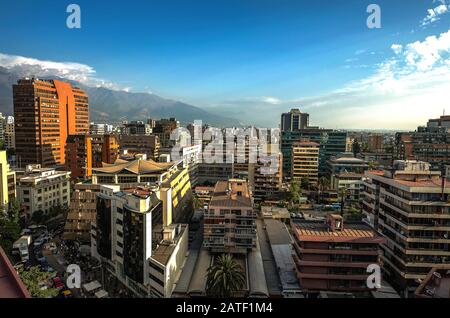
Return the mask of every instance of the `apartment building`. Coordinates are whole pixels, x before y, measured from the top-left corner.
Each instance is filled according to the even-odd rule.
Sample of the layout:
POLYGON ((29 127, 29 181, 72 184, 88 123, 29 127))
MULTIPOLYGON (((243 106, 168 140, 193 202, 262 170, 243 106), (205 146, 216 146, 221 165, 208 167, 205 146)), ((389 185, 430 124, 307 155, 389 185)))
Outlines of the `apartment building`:
POLYGON ((110 185, 117 184, 121 184, 123 188, 131 186, 146 184, 154 184, 160 187, 160 195, 166 209, 171 209, 173 217, 177 220, 186 216, 192 212, 192 192, 188 170, 177 163, 172 162, 164 163, 139 158, 135 160, 129 161, 118 159, 115 163, 110 165, 106 164, 101 168, 93 168, 92 181, 93 184, 105 184, 110 185))
POLYGON ((327 161, 341 153, 346 151, 347 132, 324 129, 310 127, 305 129, 294 131, 281 131, 281 150, 283 157, 283 171, 284 177, 291 177, 292 167, 291 168, 292 160, 292 148, 294 143, 303 140, 307 140, 318 143, 320 145, 319 160, 319 175, 325 175, 327 172, 327 161))
POLYGON ((234 179, 217 182, 207 211, 204 216, 204 237, 203 246, 214 253, 221 253, 225 252, 232 253, 246 253, 250 250, 256 247, 256 214, 253 208, 253 199, 249 190, 248 182, 244 180, 234 179))
POLYGON ((102 135, 109 134, 113 132, 113 126, 108 124, 102 124, 90 123, 89 128, 89 133, 93 135, 102 135))
POLYGON ((101 167, 103 163, 109 164, 113 164, 117 160, 119 156, 119 141, 117 136, 113 134, 91 134, 92 154, 92 166, 96 168, 101 167))
POLYGON ((120 191, 116 191, 107 187, 102 187, 97 199, 97 215, 92 231, 92 238, 91 245, 94 257, 100 259, 105 270, 137 297, 170 297, 185 261, 188 246, 187 225, 167 223, 163 221, 172 219, 171 215, 161 215, 171 211, 163 211, 163 204, 152 189, 144 187, 138 187, 120 191))
POLYGON ((364 187, 363 213, 365 217, 365 221, 386 238, 387 242, 382 245, 383 253, 382 257, 384 270, 395 287, 406 295, 413 293, 418 284, 418 280, 423 280, 433 267, 450 269, 450 205, 449 201, 450 187, 449 181, 441 177, 440 172, 430 170, 430 164, 418 161, 395 161, 393 170, 377 171, 367 171, 364 187))
POLYGON ((170 138, 171 133, 177 128, 179 127, 179 122, 174 118, 170 118, 168 119, 161 119, 156 121, 153 130, 153 134, 157 136, 158 136, 159 140, 160 143, 162 148, 171 148, 175 143, 175 141, 170 138))
POLYGON ((119 140, 120 148, 121 152, 126 151, 130 153, 135 153, 146 154, 148 158, 152 159, 157 161, 159 157, 160 147, 159 137, 154 135, 120 135, 119 140))
POLYGON ((310 294, 316 294, 322 291, 349 292, 368 292, 367 280, 368 276, 367 269, 369 265, 376 264, 381 265, 379 256, 380 246, 385 240, 364 223, 344 223, 342 216, 331 214, 327 216, 325 223, 321 220, 303 220, 291 224, 294 234, 294 251, 293 256, 296 267, 297 277, 303 292, 310 294))
POLYGON ((249 165, 249 184, 255 201, 262 201, 276 198, 280 192, 282 187, 282 156, 278 145, 268 144, 264 146, 264 155, 259 155, 256 163, 249 165))
POLYGON ((397 156, 396 159, 409 160, 416 160, 430 163, 432 170, 441 170, 442 166, 450 164, 450 116, 442 116, 437 119, 430 119, 426 126, 419 126, 416 131, 407 133, 397 133, 395 140, 395 151, 397 156))
POLYGON ((369 166, 364 160, 354 157, 353 153, 343 153, 330 159, 327 163, 328 172, 327 175, 330 176, 330 185, 332 190, 338 191, 345 188, 346 194, 346 201, 358 204, 360 199, 360 195, 363 189, 363 182, 364 172, 368 170, 369 166))
POLYGON ((318 184, 319 158, 319 150, 320 152, 319 144, 314 142, 308 141, 300 141, 293 144, 292 149, 292 154, 291 156, 292 160, 291 169, 292 167, 291 178, 295 181, 300 182, 304 179, 308 180, 310 184, 318 184))
POLYGON ((84 91, 67 83, 56 80, 42 80, 34 78, 19 80, 17 84, 13 86, 15 129, 17 163, 20 168, 30 164, 40 164, 43 168, 65 163, 65 145, 68 135, 88 133, 89 127, 89 112, 88 97, 84 91))
POLYGON ((150 135, 152 132, 152 126, 141 121, 132 121, 123 125, 122 134, 127 135, 150 135))
POLYGON ((70 135, 67 137, 65 155, 66 158, 65 165, 66 170, 71 172, 71 178, 74 180, 81 178, 86 178, 92 175, 93 160, 92 159, 92 140, 91 136, 87 135, 83 135, 70 135))
POLYGON ((4 132, 4 145, 6 149, 14 149, 15 147, 15 136, 14 117, 12 116, 7 116, 6 119, 5 127, 4 132))
POLYGON ((95 222, 97 213, 97 195, 103 187, 107 187, 117 191, 120 191, 120 185, 114 185, 110 186, 95 184, 95 185, 87 183, 78 183, 74 185, 74 190, 71 196, 68 213, 64 229, 63 236, 64 240, 74 240, 82 242, 90 242, 91 222, 95 222))
POLYGON ((38 164, 36 165, 28 165, 24 171, 17 171, 17 196, 24 209, 25 215, 29 218, 37 211, 42 211, 47 214, 54 206, 68 206, 70 201, 70 172, 62 171, 58 171, 53 168, 43 168, 38 164))
POLYGON ((2 150, 0 153, 0 203, 4 208, 8 209, 10 202, 16 198, 16 172, 12 171, 9 164, 8 164, 6 152, 2 150))

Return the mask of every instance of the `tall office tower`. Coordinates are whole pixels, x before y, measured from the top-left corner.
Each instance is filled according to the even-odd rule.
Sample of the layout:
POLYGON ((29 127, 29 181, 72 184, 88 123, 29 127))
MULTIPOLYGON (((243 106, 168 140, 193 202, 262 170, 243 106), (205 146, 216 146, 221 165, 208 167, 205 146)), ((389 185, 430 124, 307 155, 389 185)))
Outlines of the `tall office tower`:
POLYGON ((68 135, 88 133, 89 127, 89 114, 88 97, 84 91, 68 83, 55 80, 42 80, 34 78, 20 80, 13 87, 15 127, 17 163, 19 167, 24 167, 29 164, 41 164, 44 168, 65 163, 65 143, 68 135))
POLYGON ((364 220, 387 239, 387 243, 382 245, 383 252, 382 256, 383 268, 393 286, 407 294, 413 293, 419 284, 419 280, 425 279, 432 268, 437 267, 450 269, 450 208, 449 204, 450 194, 450 185, 448 180, 442 178, 439 171, 431 171, 429 163, 414 161, 396 161, 393 168, 385 171, 370 171, 365 174, 367 178, 364 183, 363 204, 363 210, 364 220))
POLYGON ((293 180, 300 182, 304 179, 308 180, 312 184, 317 184, 318 180, 319 158, 319 153, 320 149, 318 143, 307 141, 300 141, 293 144, 292 151, 292 170, 291 175, 293 180))
POLYGON ((256 214, 253 208, 253 199, 250 192, 247 181, 236 179, 231 179, 227 181, 220 181, 216 184, 213 195, 209 204, 209 208, 204 217, 204 237, 203 246, 213 252, 240 253, 245 254, 256 247, 256 214))
POLYGON ((14 149, 15 147, 15 134, 14 121, 14 117, 9 115, 6 119, 6 123, 4 135, 5 148, 8 149, 14 149))
POLYGON ((88 135, 69 135, 67 139, 65 150, 66 162, 65 161, 66 170, 71 171, 71 178, 74 180, 80 178, 90 177, 92 174, 93 161, 92 158, 92 137, 88 135))
POLYGON ((290 109, 292 110, 288 113, 283 113, 281 117, 281 131, 296 131, 308 128, 309 126, 309 114, 300 112, 300 110, 298 109, 290 109))

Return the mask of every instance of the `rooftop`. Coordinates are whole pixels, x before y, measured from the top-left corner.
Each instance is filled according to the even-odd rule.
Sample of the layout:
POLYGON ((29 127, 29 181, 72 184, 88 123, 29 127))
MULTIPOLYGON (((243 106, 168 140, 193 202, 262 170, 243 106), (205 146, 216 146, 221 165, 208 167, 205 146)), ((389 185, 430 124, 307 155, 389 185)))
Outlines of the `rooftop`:
POLYGON ((214 191, 212 198, 211 197, 210 207, 218 206, 237 207, 252 207, 252 202, 250 193, 247 182, 248 181, 236 179, 231 179, 227 181, 221 181, 217 182, 214 191))
POLYGON ((114 164, 103 164, 103 168, 94 168, 91 170, 95 173, 115 174, 123 172, 141 175, 144 174, 159 173, 167 171, 176 164, 171 162, 168 163, 156 162, 152 160, 143 160, 139 159, 132 161, 127 161, 118 159, 114 164))
POLYGON ((323 221, 313 220, 306 221, 305 219, 294 223, 293 225, 293 229, 299 239, 303 240, 318 241, 332 241, 336 240, 343 241, 341 240, 350 241, 360 239, 372 241, 373 240, 378 240, 382 241, 382 238, 375 233, 371 228, 361 223, 350 223, 348 222, 344 224, 342 230, 331 231, 327 223, 323 221))

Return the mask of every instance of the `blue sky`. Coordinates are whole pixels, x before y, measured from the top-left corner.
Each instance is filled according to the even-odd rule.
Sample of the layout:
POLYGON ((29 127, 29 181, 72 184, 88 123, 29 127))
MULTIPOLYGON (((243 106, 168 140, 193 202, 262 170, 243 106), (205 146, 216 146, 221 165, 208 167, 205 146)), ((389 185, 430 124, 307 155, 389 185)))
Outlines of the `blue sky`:
MULTIPOLYGON (((239 118, 246 122, 264 126, 277 126, 280 112, 295 106, 310 112, 314 124, 336 128, 412 128, 425 122, 428 116, 435 117, 442 113, 443 107, 436 94, 436 74, 427 73, 443 65, 448 65, 447 37, 440 36, 450 30, 450 0, 396 0, 270 1, 266 0, 154 1, 39 1, 0 1, 0 53, 10 57, 18 56, 62 63, 77 63, 90 81, 100 79, 112 87, 138 92, 151 92, 162 96, 181 100, 212 111, 239 118), (424 112, 420 106, 431 91, 422 92, 412 100, 417 104, 412 112, 408 107, 415 82, 409 88, 401 87, 392 92, 381 91, 368 100, 361 98, 365 89, 373 90, 373 86, 360 88, 360 84, 374 79, 392 59, 398 60, 398 65, 382 74, 392 75, 396 83, 386 85, 395 88, 399 81, 404 82, 404 68, 411 68, 410 53, 433 54, 407 45, 418 41, 428 48, 426 38, 434 35, 442 45, 437 48, 441 59, 427 69, 412 73, 408 79, 433 76, 426 84, 432 86, 434 99, 424 112), (71 3, 80 4, 82 14, 82 27, 79 31, 66 28, 66 6, 71 3), (366 7, 371 3, 378 3, 382 10, 382 28, 377 30, 368 29, 366 7), (395 122, 388 112, 394 108, 409 114, 395 122), (395 52, 392 45, 402 45, 402 52, 395 52), (427 10, 444 6, 432 13, 427 10), (372 120, 369 114, 376 116, 377 120, 372 120), (361 90, 354 94, 355 86, 361 90)), ((445 92, 439 85, 441 94, 445 92)))

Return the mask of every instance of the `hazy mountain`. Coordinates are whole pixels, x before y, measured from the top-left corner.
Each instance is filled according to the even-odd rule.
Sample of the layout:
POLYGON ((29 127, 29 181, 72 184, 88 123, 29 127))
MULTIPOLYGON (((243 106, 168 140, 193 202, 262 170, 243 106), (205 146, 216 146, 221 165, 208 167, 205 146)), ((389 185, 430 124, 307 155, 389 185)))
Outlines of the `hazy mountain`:
MULTIPOLYGON (((101 87, 88 87, 72 81, 69 81, 81 87, 89 94, 90 112, 90 120, 97 122, 116 122, 123 119, 132 120, 145 120, 150 117, 156 119, 163 118, 174 117, 183 123, 193 122, 195 120, 200 120, 211 125, 220 126, 238 126, 239 122, 235 119, 224 117, 210 113, 198 107, 177 101, 163 98, 154 94, 142 93, 133 93, 122 91, 113 90, 101 87)), ((31 74, 29 70, 24 74, 18 70, 9 70, 0 66, 0 112, 7 114, 13 114, 12 86, 18 79, 31 74)))

